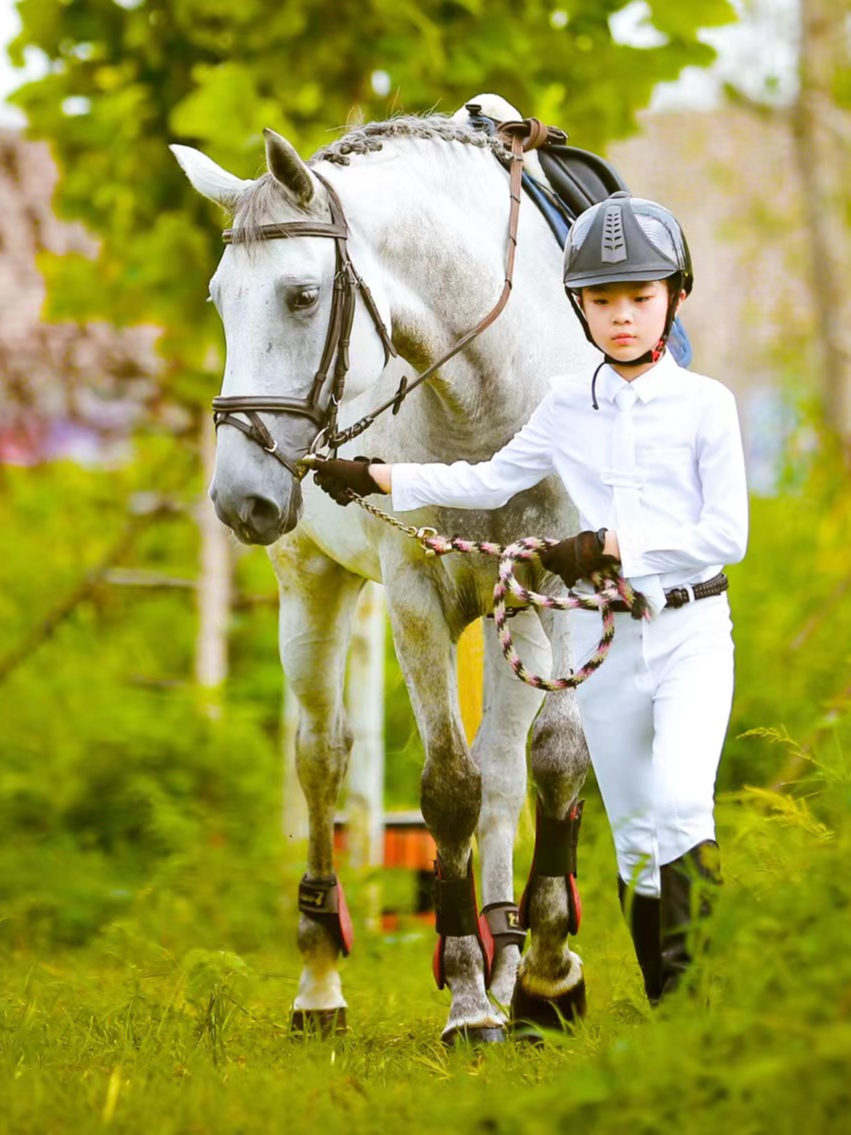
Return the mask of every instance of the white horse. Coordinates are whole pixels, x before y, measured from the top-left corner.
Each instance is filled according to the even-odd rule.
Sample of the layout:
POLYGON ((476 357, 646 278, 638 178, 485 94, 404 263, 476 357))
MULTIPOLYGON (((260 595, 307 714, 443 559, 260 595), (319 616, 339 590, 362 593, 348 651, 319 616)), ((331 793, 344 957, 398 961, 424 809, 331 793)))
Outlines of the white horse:
MULTIPOLYGON (((583 966, 567 942, 572 908, 565 879, 545 872, 531 878, 527 910, 532 942, 521 961, 516 934, 499 934, 489 987, 482 941, 469 931, 472 879, 467 883, 472 838, 479 835, 483 905, 513 914, 512 847, 526 784, 526 745, 532 722, 531 771, 537 787, 539 818, 557 826, 572 809, 587 768, 587 753, 573 693, 542 695, 516 680, 502 658, 492 624, 486 630, 484 715, 471 750, 465 738, 456 691, 455 645, 465 626, 491 610, 496 561, 467 555, 426 560, 419 545, 353 507, 342 509, 307 480, 301 483, 237 428, 220 428, 211 497, 220 518, 243 542, 266 545, 280 584, 280 654, 286 678, 300 705, 296 765, 309 810, 309 844, 298 937, 304 965, 293 1010, 295 1028, 343 1026, 346 1006, 337 965, 347 920, 332 863, 333 820, 352 742, 344 715, 343 686, 348 640, 358 594, 366 579, 384 583, 396 650, 408 687, 426 756, 421 785, 421 810, 439 850, 448 936, 442 939, 442 976, 453 995, 443 1038, 503 1039, 511 997, 519 1014, 546 1022, 577 1014, 584 1006, 583 966)), ((348 225, 350 258, 370 290, 399 354, 421 371, 489 311, 502 288, 509 206, 508 175, 492 152, 502 144, 472 129, 463 110, 454 116, 403 117, 355 130, 305 163, 285 139, 266 130, 267 173, 255 181, 240 180, 194 149, 175 145, 174 153, 196 190, 234 213, 234 226, 248 237, 261 223, 329 220, 329 196, 322 177, 338 192, 348 225)), ((521 210, 513 296, 498 321, 406 400, 398 416, 383 415, 365 436, 340 450, 343 456, 367 452, 391 461, 485 460, 521 427, 547 391, 551 376, 584 369, 591 351, 563 293, 561 252, 539 211, 527 199, 521 210)), ((225 250, 209 290, 223 321, 227 346, 222 395, 307 396, 326 339, 335 270, 333 239, 300 238, 237 242, 225 250)), ((576 530, 576 515, 558 480, 551 478, 494 513, 429 509, 403 518, 447 532, 506 544, 523 535, 563 537, 576 530)), ((374 323, 359 297, 351 339, 351 366, 339 421, 345 426, 394 393, 388 379, 377 382, 386 356, 374 323)), ((564 672, 568 666, 567 621, 524 611, 511 624, 515 639, 532 670, 564 672)), ((291 463, 306 451, 318 427, 307 418, 278 413, 260 415, 279 450, 291 463)), ((486 113, 519 117, 504 101, 482 95, 486 113)), ((548 586, 539 568, 528 577, 539 589, 548 586)))

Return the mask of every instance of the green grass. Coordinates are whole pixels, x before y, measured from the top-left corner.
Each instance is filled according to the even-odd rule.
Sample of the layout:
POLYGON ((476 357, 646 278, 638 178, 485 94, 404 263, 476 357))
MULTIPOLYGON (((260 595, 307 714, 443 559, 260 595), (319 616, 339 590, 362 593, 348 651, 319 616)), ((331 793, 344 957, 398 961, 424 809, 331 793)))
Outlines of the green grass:
MULTIPOLYGON (((849 576, 847 482, 827 472, 773 500, 754 501, 754 537, 747 561, 732 571, 739 688, 721 774, 720 830, 726 882, 713 927, 714 948, 693 995, 650 1014, 618 908, 611 840, 591 778, 579 856, 585 918, 577 946, 586 963, 590 1013, 575 1035, 554 1037, 542 1051, 509 1045, 479 1053, 445 1053, 438 1041, 448 1002, 429 976, 433 935, 413 925, 392 936, 366 932, 368 897, 376 880, 342 871, 358 929, 354 953, 342 966, 353 1034, 338 1043, 292 1043, 286 1029, 300 964, 295 948, 295 892, 303 857, 282 840, 278 732, 280 685, 272 610, 249 607, 235 618, 231 675, 222 718, 209 720, 189 679, 195 619, 188 597, 103 590, 86 602, 0 688, 0 1134, 100 1131, 159 1133, 467 1131, 775 1135, 848 1131, 851 1108, 851 743, 848 682, 851 612, 844 585, 849 576), (741 786, 775 784, 804 772, 782 795, 741 786), (802 741, 803 752, 787 741, 782 725, 802 741)), ((125 519, 127 500, 151 480, 141 463, 108 476, 60 466, 5 473, 0 523, 19 534, 0 563, 0 611, 9 650, 27 639, 54 604, 95 564, 125 519)), ((415 801, 422 753, 404 691, 389 656, 387 709, 388 803, 415 801)), ((186 519, 172 518, 148 530, 126 563, 186 576, 195 570, 197 536, 186 519)), ((260 552, 240 558, 242 589, 251 595, 274 587, 260 552)), ((516 893, 522 888, 531 852, 531 820, 525 816, 518 843, 516 893)), ((405 879, 382 879, 388 902, 404 897, 405 879)))
MULTIPOLYGON (((403 1131, 779 1132, 846 1131, 851 1095, 851 952, 848 948, 851 903, 849 779, 845 761, 838 755, 832 768, 816 770, 793 799, 749 792, 723 801, 720 810, 726 882, 714 925, 714 946, 693 995, 683 994, 655 1014, 646 1009, 613 887, 613 860, 599 805, 594 801, 582 845, 582 875, 587 914, 578 946, 586 961, 590 999, 589 1020, 572 1036, 554 1037, 541 1052, 513 1044, 489 1051, 446 1053, 438 1043, 448 998, 434 989, 428 970, 433 937, 412 925, 386 937, 359 931, 355 953, 343 966, 353 1034, 337 1042, 291 1042, 287 1014, 298 974, 291 895, 268 927, 270 943, 252 954, 236 955, 225 930, 217 942, 206 928, 193 943, 191 923, 162 925, 156 938, 142 932, 133 909, 84 950, 53 952, 6 949, 0 969, 0 1130, 10 1133, 109 1129, 128 1132, 403 1131)), ((357 916, 361 890, 352 888, 357 916)))

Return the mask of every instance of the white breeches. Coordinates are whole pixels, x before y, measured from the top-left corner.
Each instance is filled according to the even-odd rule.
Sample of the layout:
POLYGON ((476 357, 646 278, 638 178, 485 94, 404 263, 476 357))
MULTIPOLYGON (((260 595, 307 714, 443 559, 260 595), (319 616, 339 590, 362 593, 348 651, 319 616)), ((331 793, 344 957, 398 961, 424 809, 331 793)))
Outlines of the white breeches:
MULTIPOLYGON (((660 895, 660 867, 677 859, 701 841, 715 839, 713 808, 716 775, 730 713, 734 681, 732 627, 726 594, 692 602, 679 609, 664 609, 653 622, 636 621, 627 613, 615 614, 616 632, 607 660, 577 691, 583 725, 594 769, 614 837, 619 874, 642 895, 660 895)), ((601 621, 594 612, 570 612, 572 666, 576 669, 593 653, 601 632, 601 621)))

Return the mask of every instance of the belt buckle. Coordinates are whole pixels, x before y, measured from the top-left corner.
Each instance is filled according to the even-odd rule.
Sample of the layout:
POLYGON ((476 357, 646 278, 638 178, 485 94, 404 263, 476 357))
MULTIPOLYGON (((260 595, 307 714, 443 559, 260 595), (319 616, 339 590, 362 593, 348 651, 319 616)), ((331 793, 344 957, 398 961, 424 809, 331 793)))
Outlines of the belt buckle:
POLYGON ((680 608, 690 601, 690 597, 688 591, 684 588, 674 588, 666 593, 666 606, 676 609, 680 608))

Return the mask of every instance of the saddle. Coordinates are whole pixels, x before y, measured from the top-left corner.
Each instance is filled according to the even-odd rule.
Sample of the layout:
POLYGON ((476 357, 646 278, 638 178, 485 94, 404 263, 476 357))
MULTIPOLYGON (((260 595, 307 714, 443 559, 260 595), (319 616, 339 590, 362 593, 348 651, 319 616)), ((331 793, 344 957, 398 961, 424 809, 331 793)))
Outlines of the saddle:
MULTIPOLYGON (((605 159, 589 151, 567 145, 567 133, 549 126, 549 141, 535 149, 549 184, 545 185, 524 169, 522 177, 523 189, 542 214, 562 250, 572 225, 579 213, 619 191, 630 192, 627 184, 615 168, 605 159)), ((667 342, 675 361, 686 368, 692 360, 692 348, 685 328, 677 317, 667 342)), ((466 104, 471 126, 493 136, 497 133, 498 121, 483 114, 478 103, 466 104)))

